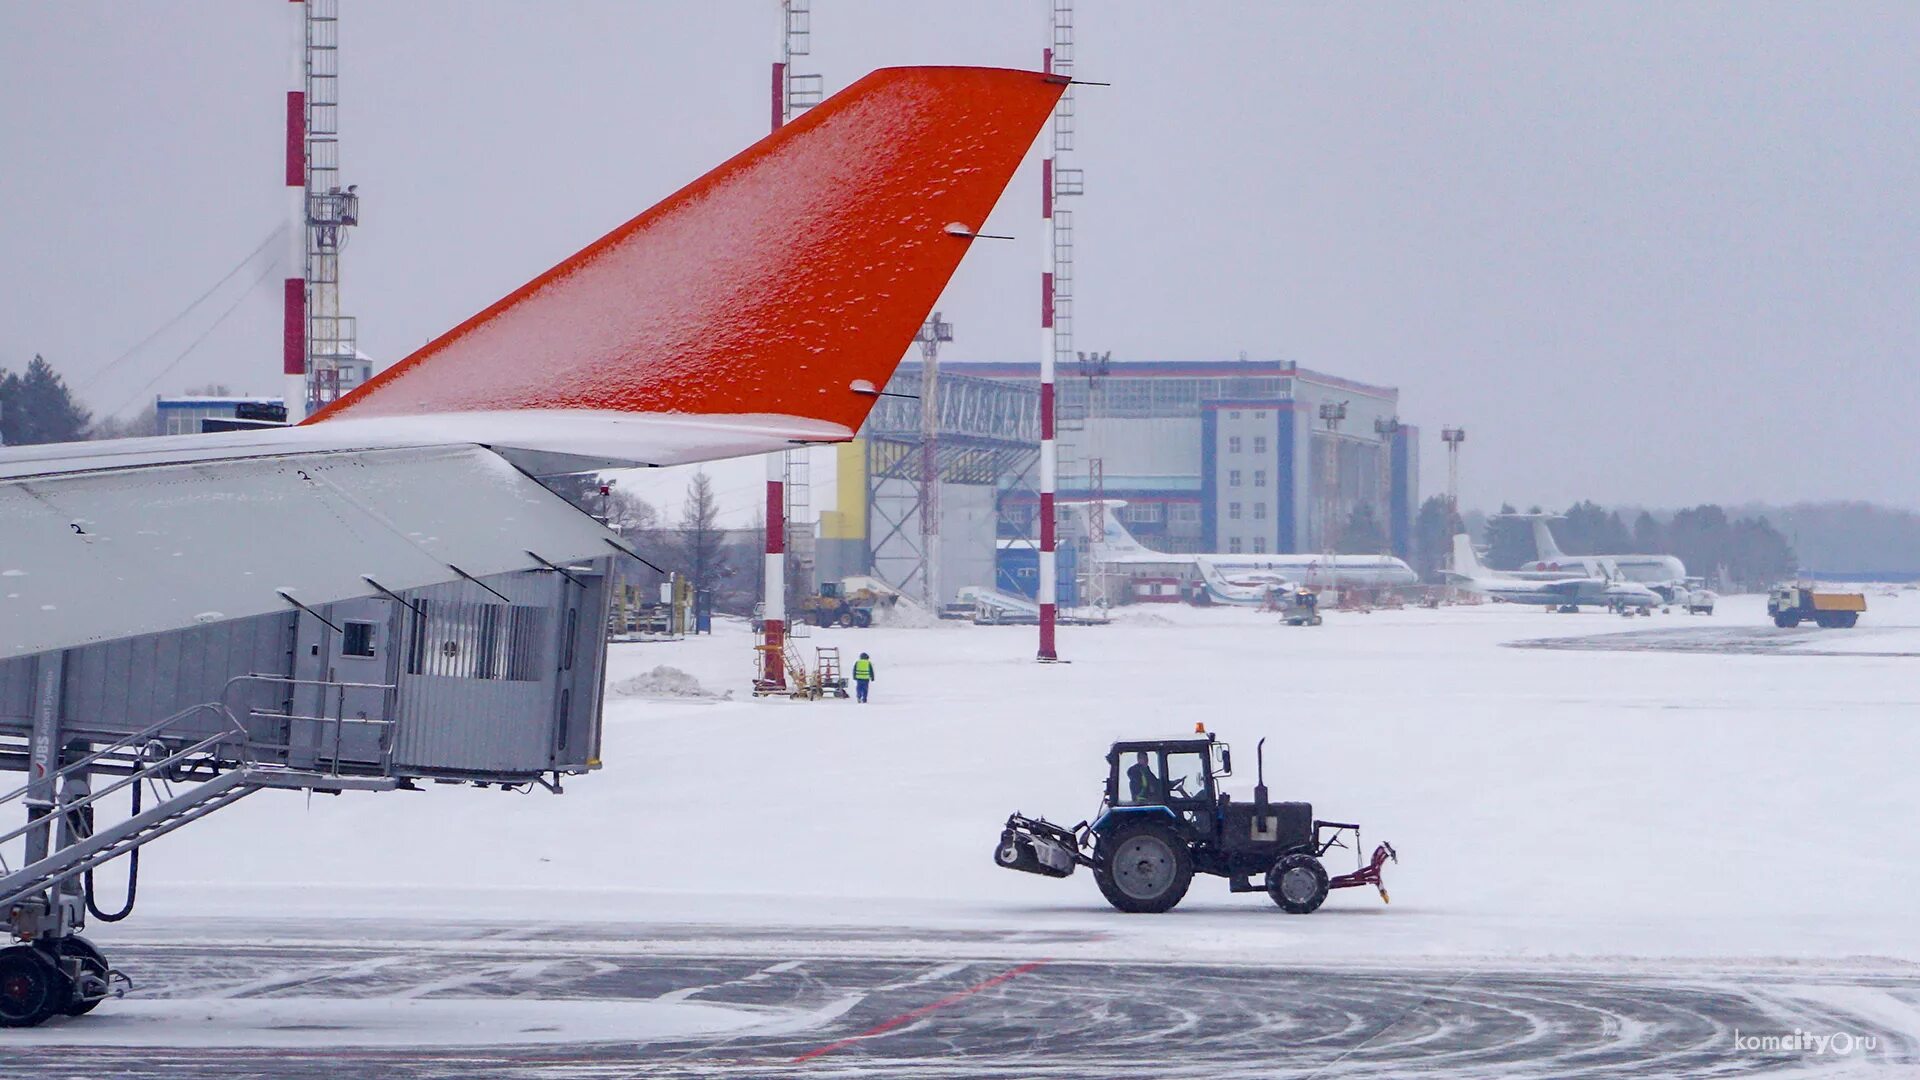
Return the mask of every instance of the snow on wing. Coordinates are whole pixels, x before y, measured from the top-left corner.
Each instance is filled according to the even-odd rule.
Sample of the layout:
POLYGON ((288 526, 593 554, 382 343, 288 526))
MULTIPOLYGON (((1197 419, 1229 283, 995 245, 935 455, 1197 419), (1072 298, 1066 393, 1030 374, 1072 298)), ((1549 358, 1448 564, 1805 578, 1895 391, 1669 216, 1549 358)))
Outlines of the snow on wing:
POLYGON ((859 428, 875 398, 854 383, 883 387, 971 242, 946 227, 980 228, 1059 97, 1066 81, 1035 72, 976 68, 893 68, 874 72, 400 362, 309 421, 507 410, 613 410, 630 413, 779 414, 859 428))

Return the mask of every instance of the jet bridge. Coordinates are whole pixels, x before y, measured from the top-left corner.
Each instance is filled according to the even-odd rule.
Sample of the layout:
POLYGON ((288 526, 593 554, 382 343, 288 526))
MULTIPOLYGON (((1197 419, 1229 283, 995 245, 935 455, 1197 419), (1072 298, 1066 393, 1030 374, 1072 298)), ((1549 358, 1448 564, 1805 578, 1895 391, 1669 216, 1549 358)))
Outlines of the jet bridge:
POLYGON ((0 796, 0 810, 24 806, 26 823, 0 834, 0 913, 23 944, 0 955, 0 1024, 38 1023, 48 1009, 82 1012, 128 985, 76 932, 119 900, 93 896, 90 873, 101 865, 136 853, 144 845, 261 790, 382 791, 429 781, 560 787, 562 777, 598 768, 610 560, 597 559, 360 598, 0 661, 0 771, 25 771, 27 783, 0 796), (54 972, 71 985, 59 1002, 36 1003, 35 978, 54 972))
POLYGON ((379 791, 437 782, 560 787, 563 777, 597 768, 611 557, 622 546, 613 534, 483 448, 450 446, 289 455, 90 471, 43 483, 36 475, 0 479, 0 772, 24 772, 25 783, 0 795, 0 811, 25 810, 16 828, 0 821, 0 917, 21 944, 0 950, 0 1026, 35 1024, 59 1012, 81 1013, 128 985, 78 932, 92 919, 124 918, 132 902, 93 896, 91 871, 123 857, 134 880, 143 846, 262 790, 379 791))

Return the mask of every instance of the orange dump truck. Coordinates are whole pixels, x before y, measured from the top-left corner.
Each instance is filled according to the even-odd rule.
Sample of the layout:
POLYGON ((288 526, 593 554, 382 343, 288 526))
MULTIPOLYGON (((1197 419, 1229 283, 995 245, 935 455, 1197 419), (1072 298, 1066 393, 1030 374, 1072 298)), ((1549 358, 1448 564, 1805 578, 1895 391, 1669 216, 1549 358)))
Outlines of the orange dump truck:
POLYGON ((1803 621, 1811 621, 1823 628, 1848 628, 1855 625, 1860 614, 1866 610, 1865 594, 1854 592, 1829 592, 1798 585, 1785 585, 1772 590, 1768 603, 1768 612, 1778 628, 1791 628, 1803 621))

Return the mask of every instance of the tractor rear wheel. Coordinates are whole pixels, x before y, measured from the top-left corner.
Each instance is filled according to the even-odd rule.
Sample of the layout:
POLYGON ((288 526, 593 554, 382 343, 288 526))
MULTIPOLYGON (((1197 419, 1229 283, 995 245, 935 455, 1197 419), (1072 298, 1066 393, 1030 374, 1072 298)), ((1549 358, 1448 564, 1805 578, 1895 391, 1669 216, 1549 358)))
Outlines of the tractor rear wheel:
POLYGON ((1186 843, 1168 826, 1153 821, 1120 826, 1101 843, 1094 866, 1095 881, 1110 904, 1120 911, 1132 913, 1160 913, 1174 908, 1183 898, 1191 882, 1193 867, 1186 843))
POLYGON ((1270 897, 1281 909, 1292 914, 1307 914, 1313 912, 1324 902, 1329 890, 1328 875, 1319 860, 1310 855, 1297 852, 1281 857, 1267 874, 1266 887, 1270 897))
POLYGON ((71 996, 71 987, 65 976, 37 950, 29 946, 17 946, 0 951, 0 1027, 31 1027, 39 1025, 66 1007, 71 996))

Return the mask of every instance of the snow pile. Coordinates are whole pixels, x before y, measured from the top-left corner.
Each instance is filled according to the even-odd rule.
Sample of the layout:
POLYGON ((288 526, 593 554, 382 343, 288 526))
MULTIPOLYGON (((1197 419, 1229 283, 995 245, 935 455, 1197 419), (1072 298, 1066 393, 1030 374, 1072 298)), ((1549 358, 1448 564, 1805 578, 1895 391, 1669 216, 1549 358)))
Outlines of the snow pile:
POLYGON ((873 623, 875 627, 902 629, 924 629, 940 625, 940 620, 923 606, 910 598, 901 595, 893 605, 876 605, 873 611, 873 623))
POLYGON ((609 699, 637 697, 642 698, 731 698, 732 692, 717 693, 707 690, 696 677, 676 667, 660 665, 647 672, 609 684, 606 691, 609 699))

